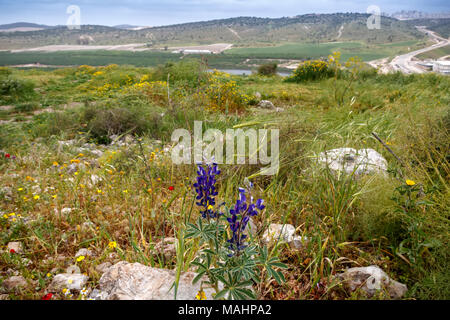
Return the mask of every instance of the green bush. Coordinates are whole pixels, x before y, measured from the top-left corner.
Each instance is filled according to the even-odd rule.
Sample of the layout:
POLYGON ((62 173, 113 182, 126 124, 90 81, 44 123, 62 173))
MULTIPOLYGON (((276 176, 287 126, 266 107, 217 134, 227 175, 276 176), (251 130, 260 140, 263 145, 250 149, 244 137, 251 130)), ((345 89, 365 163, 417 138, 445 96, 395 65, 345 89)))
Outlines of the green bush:
POLYGON ((31 112, 39 109, 39 103, 33 102, 26 102, 18 104, 17 104, 14 109, 15 112, 31 112))
POLYGON ((34 86, 33 82, 26 80, 21 80, 10 77, 0 80, 0 96, 1 96, 0 100, 3 102, 12 102, 21 101, 32 98, 34 95, 34 86))
POLYGON ((278 65, 275 63, 268 63, 266 64, 260 65, 258 68, 258 75, 267 76, 271 76, 276 75, 278 65))
POLYGON ((319 80, 329 78, 334 76, 335 74, 333 70, 326 61, 318 60, 309 60, 301 63, 291 76, 286 79, 286 82, 301 82, 315 80, 319 80))
POLYGON ((163 66, 159 66, 155 71, 152 77, 152 80, 157 81, 167 81, 169 73, 170 75, 169 80, 171 84, 177 83, 186 85, 192 88, 197 86, 201 83, 204 83, 207 79, 206 74, 207 72, 206 65, 198 60, 184 60, 176 63, 170 62, 167 63, 163 66))
POLYGON ((101 143, 109 143, 109 135, 118 135, 127 133, 132 134, 141 134, 148 131, 151 131, 152 127, 156 125, 158 116, 156 113, 148 112, 140 108, 135 108, 115 107, 111 108, 103 107, 87 107, 82 116, 82 122, 87 124, 87 127, 92 137, 101 143))
POLYGON ((8 77, 12 74, 12 70, 10 68, 6 67, 0 67, 0 79, 3 79, 8 77))

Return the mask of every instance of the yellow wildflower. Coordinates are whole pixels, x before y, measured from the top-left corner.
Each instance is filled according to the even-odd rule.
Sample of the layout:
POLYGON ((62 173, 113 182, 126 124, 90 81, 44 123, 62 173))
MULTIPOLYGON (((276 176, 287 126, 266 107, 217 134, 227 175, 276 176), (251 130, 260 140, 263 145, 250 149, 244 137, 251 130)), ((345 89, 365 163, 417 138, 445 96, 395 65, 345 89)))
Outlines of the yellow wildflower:
POLYGON ((411 180, 406 180, 406 184, 409 186, 414 186, 416 184, 415 181, 411 180))
POLYGON ((207 299, 206 296, 205 292, 202 290, 200 290, 197 294, 195 298, 198 300, 205 300, 207 299))
POLYGON ((75 260, 78 262, 80 262, 84 260, 85 258, 85 256, 80 256, 75 260))
POLYGON ((111 249, 113 249, 117 247, 117 243, 115 241, 111 241, 110 243, 109 241, 108 247, 111 249))

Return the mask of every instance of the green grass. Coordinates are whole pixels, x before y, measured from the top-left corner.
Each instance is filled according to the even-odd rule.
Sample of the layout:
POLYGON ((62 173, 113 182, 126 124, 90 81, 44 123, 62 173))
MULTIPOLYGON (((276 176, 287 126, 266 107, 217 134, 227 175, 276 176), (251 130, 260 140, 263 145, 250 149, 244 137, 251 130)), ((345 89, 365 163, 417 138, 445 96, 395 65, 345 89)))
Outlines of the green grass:
MULTIPOLYGON (((125 260, 168 269, 187 270, 200 247, 192 240, 179 241, 183 244, 173 256, 164 259, 154 246, 166 237, 180 237, 186 222, 194 222, 199 215, 192 187, 196 173, 195 165, 174 166, 167 151, 173 130, 179 128, 193 130, 194 120, 204 120, 204 128, 275 128, 280 130, 280 172, 274 176, 258 176, 259 165, 220 165, 222 172, 218 181, 218 198, 229 205, 236 201, 237 191, 246 177, 254 176, 255 196, 263 198, 267 209, 254 220, 258 227, 257 242, 269 223, 289 222, 311 241, 300 251, 281 245, 273 250, 290 269, 283 271, 288 283, 263 282, 253 285, 259 299, 363 299, 363 295, 349 295, 333 285, 332 276, 350 267, 378 265, 394 279, 408 285, 407 299, 448 299, 450 295, 448 267, 449 223, 448 218, 450 169, 448 164, 450 113, 450 78, 444 76, 360 73, 339 106, 334 97, 335 88, 347 86, 347 77, 300 83, 286 83, 279 77, 207 75, 193 62, 158 68, 113 67, 105 68, 67 68, 50 71, 12 69, 10 77, 34 82, 36 95, 11 102, 15 107, 1 114, 4 120, 23 119, 0 125, 0 146, 17 159, 0 158, 0 247, 11 241, 21 241, 25 252, 20 256, 0 252, 0 282, 8 277, 7 269, 17 270, 31 284, 23 289, 7 293, 11 299, 40 299, 55 275, 75 262, 89 278, 88 289, 97 288, 100 275, 94 268, 101 263, 125 260), (316 163, 316 156, 322 151, 340 147, 371 148, 381 153, 388 163, 389 171, 384 175, 370 175, 355 179, 333 174, 316 163), (200 95, 212 87, 222 87, 233 82, 233 94, 246 95, 249 99, 232 112, 225 108, 210 109, 213 100, 200 95), (397 188, 405 184, 405 179, 414 180, 423 190, 416 205, 406 213, 401 211, 400 200, 393 200, 397 188), (143 144, 110 145, 108 134, 137 134, 143 144), (256 92, 285 111, 279 112, 258 109, 256 92), (75 253, 84 246, 97 254, 78 263, 74 258, 75 253), (403 166, 371 135, 375 131, 403 161, 403 166), (408 213, 415 218, 422 233, 419 238, 412 231, 408 213), (171 73, 170 102, 167 97, 166 71, 171 73), (37 115, 27 114, 39 108, 53 108, 37 115), (90 183, 92 174, 102 178, 95 186, 90 183), (20 258, 29 258, 32 265, 24 266, 20 258), (72 208, 71 214, 61 214, 61 208, 72 208), (117 242, 117 249, 107 246, 112 241, 117 242), (73 141, 66 146, 57 141, 73 141), (412 239, 422 246, 411 246, 412 239), (73 163, 78 171, 68 170, 73 163), (150 87, 137 85, 146 81, 150 87)), ((55 299, 64 299, 62 292, 55 292, 55 299)))
POLYGON ((401 50, 405 50, 406 47, 416 45, 418 41, 403 41, 403 42, 384 44, 377 46, 372 45, 370 46, 360 42, 340 42, 318 43, 291 43, 282 45, 267 47, 237 48, 233 48, 225 52, 230 55, 244 56, 251 58, 264 58, 287 59, 315 59, 323 57, 326 58, 335 51, 341 51, 344 61, 353 56, 358 56, 364 61, 369 61, 389 56, 401 50))
POLYGON ((78 51, 56 52, 47 53, 45 52, 20 52, 16 53, 4 52, 0 52, 0 65, 4 66, 9 65, 27 64, 39 62, 39 63, 49 65, 84 65, 82 64, 97 66, 112 64, 131 65, 143 67, 160 65, 170 61, 178 61, 181 55, 163 52, 140 52, 118 51, 95 50, 93 51, 78 51))

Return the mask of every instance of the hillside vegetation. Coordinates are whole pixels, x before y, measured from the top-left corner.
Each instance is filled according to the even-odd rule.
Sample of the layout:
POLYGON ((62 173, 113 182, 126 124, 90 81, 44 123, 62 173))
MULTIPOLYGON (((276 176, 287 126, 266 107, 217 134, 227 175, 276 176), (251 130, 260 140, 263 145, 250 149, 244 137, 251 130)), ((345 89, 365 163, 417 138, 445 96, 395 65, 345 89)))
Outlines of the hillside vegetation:
POLYGON ((61 44, 79 44, 81 36, 92 37, 90 44, 105 45, 135 43, 145 43, 152 47, 163 47, 167 45, 188 45, 193 44, 232 43, 238 46, 271 45, 286 42, 304 42, 313 39, 320 42, 337 41, 362 41, 366 43, 386 43, 402 41, 423 39, 424 35, 416 31, 409 23, 390 18, 383 17, 381 21, 381 29, 369 30, 365 24, 369 15, 356 13, 338 13, 336 14, 309 14, 292 17, 276 18, 265 18, 243 17, 149 28, 140 30, 127 30, 104 26, 84 25, 79 29, 70 30, 66 27, 57 27, 39 31, 27 32, 0 33, 0 49, 4 50, 61 44), (340 36, 338 31, 342 28, 340 36))
MULTIPOLYGON (((349 267, 379 266, 394 279, 409 286, 405 298, 420 299, 449 299, 449 191, 450 77, 435 75, 378 75, 374 70, 362 68, 357 58, 339 64, 339 54, 335 52, 333 60, 304 63, 289 80, 276 76, 232 76, 220 72, 206 73, 206 66, 196 60, 185 60, 152 68, 110 65, 103 67, 81 66, 50 71, 0 68, 0 200, 0 244, 2 248, 14 241, 22 244, 20 252, 3 249, 0 253, 0 284, 13 274, 23 276, 26 286, 3 293, 12 299, 80 299, 99 285, 99 264, 126 260, 160 268, 202 271, 200 257, 208 243, 193 236, 192 227, 202 215, 195 199, 194 185, 199 174, 195 165, 174 165, 170 159, 173 129, 184 128, 192 132, 194 120, 203 121, 203 131, 214 128, 224 131, 228 128, 280 129, 280 170, 275 176, 258 176, 260 165, 221 165, 216 185, 219 199, 227 204, 221 221, 228 227, 227 218, 246 177, 252 182, 254 199, 264 199, 264 205, 254 218, 257 231, 250 239, 258 248, 265 248, 262 237, 270 223, 290 223, 304 239, 299 249, 281 242, 269 247, 262 259, 279 259, 282 263, 252 265, 254 277, 244 276, 246 287, 240 294, 261 299, 367 299, 364 291, 349 292, 334 276, 349 267), (344 147, 377 150, 388 162, 388 172, 360 176, 338 173, 317 163, 318 154, 327 150, 344 147), (83 292, 53 291, 48 289, 55 276, 73 264, 90 279, 83 292), (170 254, 161 251, 161 242, 168 237, 176 237, 177 249, 170 254), (260 109, 260 100, 269 100, 279 109, 260 109), (374 131, 401 160, 396 158, 373 137, 374 131), (74 257, 81 248, 89 249, 91 254, 74 257)), ((381 289, 372 299, 390 299, 389 294, 381 289)), ((221 240, 231 237, 231 230, 227 227, 220 232, 221 240)), ((208 206, 207 210, 217 209, 218 203, 208 206)))

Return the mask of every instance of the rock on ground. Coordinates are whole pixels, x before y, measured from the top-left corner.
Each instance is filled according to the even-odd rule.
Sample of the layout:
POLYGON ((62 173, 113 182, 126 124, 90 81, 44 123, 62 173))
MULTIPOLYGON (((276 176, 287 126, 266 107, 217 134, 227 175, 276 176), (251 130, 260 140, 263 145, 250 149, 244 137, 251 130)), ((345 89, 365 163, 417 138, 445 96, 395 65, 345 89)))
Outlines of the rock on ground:
POLYGON ((7 291, 11 291, 20 287, 26 287, 27 285, 27 281, 21 276, 12 276, 3 281, 2 285, 7 291))
POLYGON ((271 101, 267 100, 262 100, 258 103, 257 107, 265 109, 275 109, 275 107, 273 103, 271 101))
POLYGON ((387 162, 383 157, 383 156, 373 149, 362 149, 358 150, 351 148, 340 148, 323 152, 320 154, 318 159, 320 163, 327 165, 332 171, 343 171, 349 174, 354 173, 356 176, 364 174, 369 174, 382 172, 383 173, 387 171, 387 162))
POLYGON ((49 292, 56 292, 60 291, 65 288, 71 290, 75 290, 80 291, 86 284, 88 280, 88 276, 78 273, 64 273, 54 276, 53 280, 48 289, 49 292))
POLYGON ((96 266, 95 270, 100 273, 104 273, 108 268, 112 266, 113 265, 109 262, 104 262, 106 263, 102 263, 96 266))
POLYGON ((382 269, 377 266, 370 266, 368 267, 361 267, 351 268, 338 275, 337 278, 343 281, 344 286, 348 291, 352 292, 359 288, 366 292, 370 297, 374 295, 375 292, 385 288, 389 294, 393 299, 400 299, 407 291, 407 286, 390 278, 382 269))
POLYGON ((292 241, 294 237, 295 231, 295 227, 289 224, 270 224, 266 231, 264 233, 262 237, 262 241, 266 244, 270 243, 275 242, 279 239, 280 242, 284 242, 288 243, 292 241))
POLYGON ((154 248, 155 250, 158 254, 163 253, 166 258, 168 258, 172 257, 176 255, 176 245, 177 239, 172 237, 168 237, 164 239, 165 240, 157 243, 154 248))
MULTIPOLYGON (((103 300, 174 300, 174 294, 172 286, 175 279, 175 270, 169 270, 150 267, 137 263, 131 263, 123 261, 108 268, 102 276, 99 282, 99 290, 95 290, 90 296, 92 299, 103 300)), ((192 272, 181 272, 177 294, 177 300, 194 300, 200 288, 201 280, 193 286, 192 281, 196 274, 192 272)), ((212 295, 215 291, 211 288, 203 287, 204 291, 208 300, 212 299, 212 295)))
POLYGON ((289 243, 290 247, 293 249, 297 249, 297 250, 302 248, 307 245, 308 239, 309 238, 305 237, 294 235, 289 243))
POLYGON ((92 257, 94 255, 92 251, 86 248, 81 248, 83 249, 79 249, 75 255, 75 258, 77 258, 81 256, 90 257, 92 257))
POLYGON ((9 242, 7 246, 8 253, 10 250, 14 250, 17 253, 23 253, 23 246, 21 242, 9 242))

